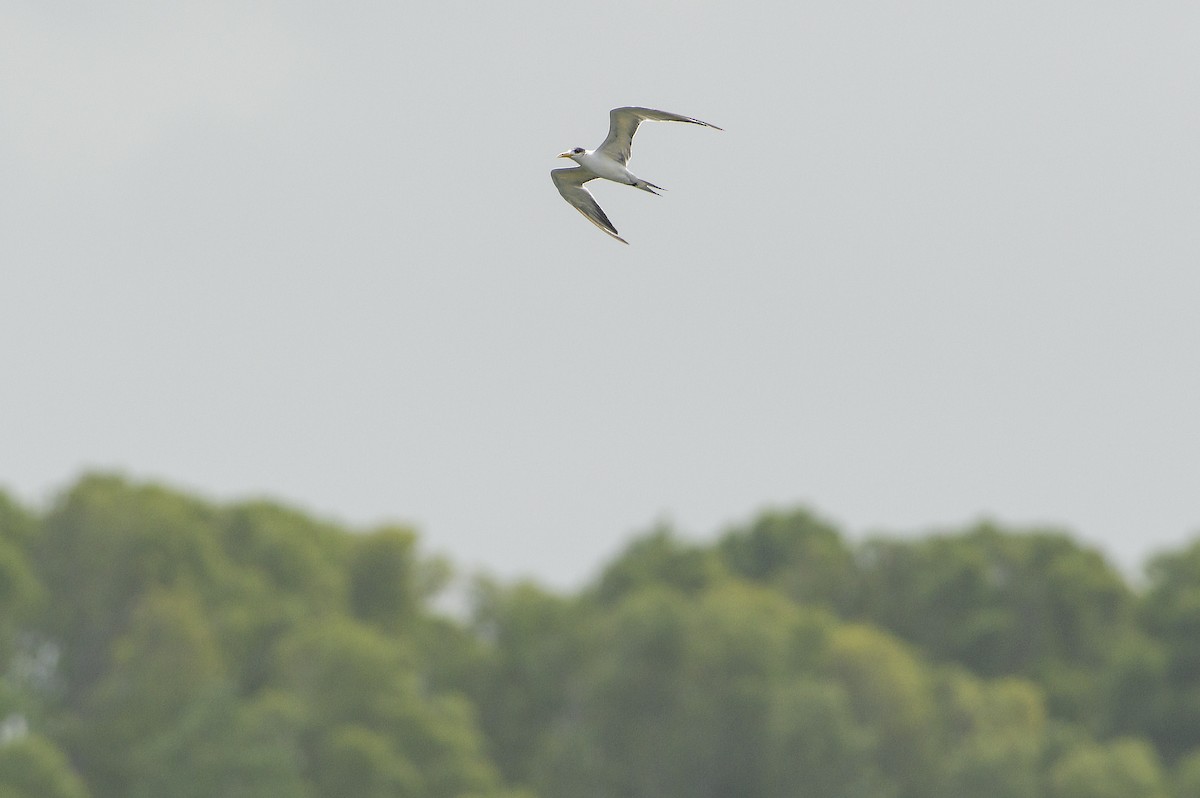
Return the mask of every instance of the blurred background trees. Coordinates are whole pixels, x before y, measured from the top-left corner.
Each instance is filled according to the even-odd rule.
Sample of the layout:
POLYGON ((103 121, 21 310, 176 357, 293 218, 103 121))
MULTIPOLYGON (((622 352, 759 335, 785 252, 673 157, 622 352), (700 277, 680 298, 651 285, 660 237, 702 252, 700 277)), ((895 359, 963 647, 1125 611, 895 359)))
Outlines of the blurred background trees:
POLYGON ((218 505, 162 487, 91 474, 37 512, 0 493, 0 795, 4 798, 148 798, 152 796, 395 796, 505 798, 930 798, 1193 798, 1200 793, 1200 542, 1151 560, 1144 581, 1132 584, 1097 551, 1054 529, 1008 530, 989 523, 914 539, 849 540, 832 524, 805 510, 768 512, 707 542, 684 539, 663 525, 634 540, 576 594, 559 594, 532 584, 475 579, 464 612, 438 612, 432 600, 452 576, 448 563, 421 554, 415 533, 396 526, 355 532, 266 501, 218 505))

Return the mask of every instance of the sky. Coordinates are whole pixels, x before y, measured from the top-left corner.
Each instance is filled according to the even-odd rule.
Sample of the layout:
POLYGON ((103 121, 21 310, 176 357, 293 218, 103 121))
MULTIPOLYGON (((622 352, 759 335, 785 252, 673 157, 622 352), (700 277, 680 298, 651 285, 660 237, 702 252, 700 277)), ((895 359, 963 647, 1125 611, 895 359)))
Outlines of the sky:
POLYGON ((267 496, 351 525, 413 524, 427 550, 510 579, 523 575, 568 588, 589 577, 634 535, 663 522, 700 541, 767 508, 810 507, 856 537, 953 528, 979 519, 1065 528, 1128 568, 1200 534, 1200 11, 1196 2, 607 2, 46 2, 5 0, 0 18, 0 487, 36 507, 44 506, 87 470, 115 470, 224 501, 267 496), (669 190, 659 197, 614 184, 589 186, 630 246, 609 239, 560 199, 548 176, 558 152, 604 139, 609 108, 639 104, 696 117, 725 129, 647 122, 636 135, 631 171, 669 190))

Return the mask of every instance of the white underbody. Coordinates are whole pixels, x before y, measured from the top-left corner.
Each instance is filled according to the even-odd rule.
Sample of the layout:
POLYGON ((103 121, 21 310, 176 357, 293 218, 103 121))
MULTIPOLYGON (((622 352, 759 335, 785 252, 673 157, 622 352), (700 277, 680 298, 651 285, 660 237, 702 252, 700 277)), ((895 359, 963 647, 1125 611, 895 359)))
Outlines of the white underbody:
POLYGON ((598 177, 620 183, 634 185, 645 182, 631 174, 624 165, 602 154, 592 151, 570 155, 571 159, 598 177))

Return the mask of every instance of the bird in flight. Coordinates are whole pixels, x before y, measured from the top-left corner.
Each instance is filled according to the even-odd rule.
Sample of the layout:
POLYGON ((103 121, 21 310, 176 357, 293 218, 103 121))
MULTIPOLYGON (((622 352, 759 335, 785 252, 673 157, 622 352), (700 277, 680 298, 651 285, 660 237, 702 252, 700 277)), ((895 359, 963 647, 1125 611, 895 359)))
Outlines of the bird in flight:
POLYGON ((597 149, 591 151, 580 147, 561 153, 556 157, 572 159, 579 166, 552 170, 550 174, 555 185, 564 199, 599 228, 622 243, 629 243, 618 235, 616 229, 584 184, 594 179, 601 178, 632 186, 656 195, 655 189, 666 190, 661 187, 632 175, 626 165, 631 155, 632 138, 642 120, 685 122, 723 130, 717 126, 689 117, 663 111, 640 107, 621 107, 610 111, 610 127, 607 137, 597 149))

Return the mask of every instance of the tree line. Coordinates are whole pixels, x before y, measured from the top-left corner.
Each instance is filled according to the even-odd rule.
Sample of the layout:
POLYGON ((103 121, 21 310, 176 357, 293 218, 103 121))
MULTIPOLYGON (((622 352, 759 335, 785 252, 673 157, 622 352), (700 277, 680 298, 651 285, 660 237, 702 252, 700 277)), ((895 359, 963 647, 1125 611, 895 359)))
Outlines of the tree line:
POLYGON ((265 500, 221 505, 155 484, 88 474, 36 512, 0 492, 0 798, 420 797, 425 798, 1192 798, 1200 794, 1200 541, 1153 558, 1133 585, 1096 550, 1055 529, 1007 529, 988 523, 916 539, 849 540, 837 527, 805 509, 767 513, 702 543, 658 527, 638 537, 577 593, 475 577, 467 613, 447 615, 432 603, 453 573, 447 562, 421 554, 414 531, 396 525, 356 531, 265 500))

